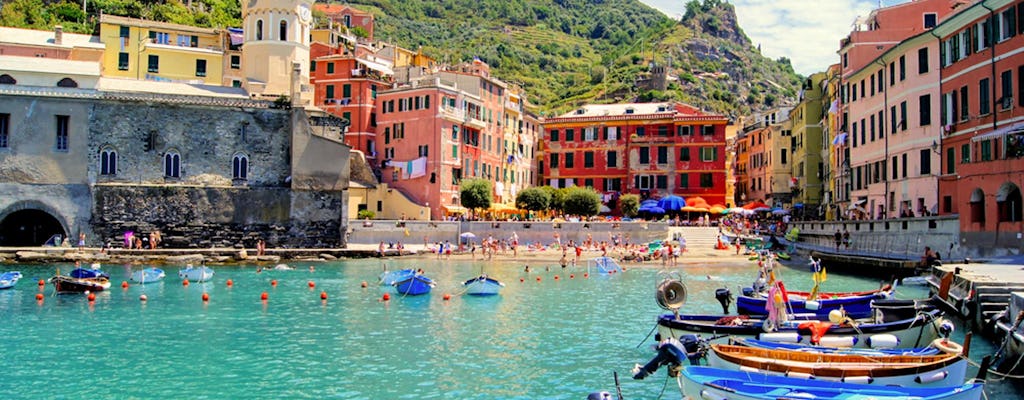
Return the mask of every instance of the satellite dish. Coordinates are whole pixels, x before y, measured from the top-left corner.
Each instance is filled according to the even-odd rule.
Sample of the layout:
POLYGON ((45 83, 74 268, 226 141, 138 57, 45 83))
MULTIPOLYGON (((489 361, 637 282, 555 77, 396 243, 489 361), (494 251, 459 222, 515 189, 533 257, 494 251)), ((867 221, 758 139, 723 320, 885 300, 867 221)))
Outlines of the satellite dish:
POLYGON ((687 290, 684 284, 679 279, 674 279, 666 278, 658 284, 656 292, 656 300, 661 308, 675 312, 685 304, 687 295, 687 290))

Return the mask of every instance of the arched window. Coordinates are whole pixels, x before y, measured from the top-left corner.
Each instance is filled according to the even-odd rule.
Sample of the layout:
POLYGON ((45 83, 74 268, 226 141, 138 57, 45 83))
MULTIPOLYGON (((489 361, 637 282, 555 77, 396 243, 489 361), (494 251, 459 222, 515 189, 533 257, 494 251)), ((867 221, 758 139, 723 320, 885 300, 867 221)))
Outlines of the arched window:
POLYGON ((286 41, 287 39, 287 33, 288 25, 286 21, 285 20, 281 20, 279 26, 279 40, 286 41))
POLYGON ((983 189, 977 188, 972 193, 970 199, 970 223, 978 223, 984 227, 985 222, 985 206, 984 201, 985 195, 983 189))
POLYGON ((232 180, 247 180, 248 171, 249 167, 249 161, 247 156, 243 154, 237 154, 233 157, 232 166, 232 180))
POLYGON ((176 151, 170 151, 165 154, 164 159, 164 163, 165 177, 172 178, 180 178, 180 156, 176 151))
POLYGON ((256 40, 263 40, 263 21, 261 20, 257 20, 256 23, 256 40))
POLYGON ((13 77, 7 74, 3 74, 1 75, 0 76, 0 84, 16 84, 17 82, 13 77))
POLYGON ((111 176, 116 175, 117 169, 117 151, 106 147, 100 154, 100 175, 111 176))
POLYGON ((58 87, 77 88, 78 86, 77 82, 73 80, 70 78, 62 78, 57 84, 58 87))
POLYGON ((1022 221, 1022 198, 1020 189, 1015 184, 1007 182, 1002 185, 997 193, 996 198, 999 220, 1001 222, 1018 222, 1022 221))

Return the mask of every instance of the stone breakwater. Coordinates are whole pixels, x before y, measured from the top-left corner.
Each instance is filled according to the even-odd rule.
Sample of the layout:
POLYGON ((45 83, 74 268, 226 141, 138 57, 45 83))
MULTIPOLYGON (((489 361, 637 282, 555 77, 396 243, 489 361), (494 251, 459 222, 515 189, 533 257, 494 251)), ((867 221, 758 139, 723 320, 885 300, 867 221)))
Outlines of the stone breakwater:
MULTIPOLYGON (((36 264, 69 263, 78 261, 83 263, 122 264, 144 264, 183 265, 192 264, 197 265, 202 263, 226 265, 241 264, 272 264, 282 262, 321 262, 349 258, 378 257, 377 250, 361 249, 268 249, 265 255, 257 256, 254 250, 226 248, 200 249, 172 249, 138 250, 112 249, 105 251, 97 249, 47 248, 19 249, 8 248, 0 250, 0 263, 36 264)), ((405 250, 401 254, 396 250, 391 249, 384 251, 387 257, 416 255, 416 252, 405 250)))

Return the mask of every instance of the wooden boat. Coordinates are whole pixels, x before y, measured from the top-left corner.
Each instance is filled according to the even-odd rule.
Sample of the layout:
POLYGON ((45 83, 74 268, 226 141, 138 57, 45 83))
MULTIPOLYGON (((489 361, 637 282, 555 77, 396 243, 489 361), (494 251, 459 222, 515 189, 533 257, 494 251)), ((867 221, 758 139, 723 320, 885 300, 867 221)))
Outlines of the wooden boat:
POLYGON ((399 293, 404 295, 413 296, 427 294, 435 285, 431 279, 423 275, 415 274, 395 283, 394 285, 399 293))
POLYGON ((728 399, 733 400, 766 399, 775 400, 785 398, 790 399, 803 398, 826 399, 863 399, 968 400, 980 400, 984 385, 973 383, 953 386, 917 388, 903 387, 887 387, 821 380, 782 377, 752 372, 732 371, 709 367, 690 366, 683 369, 680 378, 683 394, 689 399, 728 399))
POLYGON ((412 269, 407 269, 395 270, 389 271, 385 269, 379 276, 379 285, 393 286, 396 282, 404 280, 409 277, 415 275, 416 271, 412 269))
POLYGON ((0 277, 0 290, 5 289, 9 289, 15 286, 19 280, 24 276, 18 271, 10 271, 3 273, 0 277))
POLYGON ((809 343, 833 347, 868 347, 870 343, 885 342, 880 335, 890 335, 895 337, 899 347, 919 347, 931 342, 939 336, 942 311, 930 306, 913 305, 906 308, 895 308, 884 311, 880 309, 874 318, 836 321, 842 323, 823 321, 824 316, 817 314, 792 314, 786 322, 778 323, 763 317, 707 315, 664 314, 657 318, 658 329, 662 337, 679 338, 688 334, 718 335, 722 334, 754 338, 767 341, 793 343, 809 343))
POLYGON ((938 348, 932 346, 912 348, 886 348, 890 345, 898 345, 896 336, 881 338, 886 342, 885 347, 875 347, 879 345, 873 342, 867 346, 871 348, 850 348, 815 346, 804 344, 784 343, 764 341, 750 338, 746 338, 736 337, 730 338, 729 343, 735 345, 766 349, 801 351, 815 353, 838 354, 856 354, 876 356, 897 355, 912 355, 916 356, 935 355, 941 352, 938 348))
POLYGON ((621 273, 622 269, 614 259, 610 257, 597 257, 588 261, 588 272, 592 264, 597 273, 606 275, 608 274, 621 273))
MULTIPOLYGON (((873 311, 871 305, 873 301, 887 299, 892 297, 891 285, 887 285, 882 289, 866 292, 836 293, 829 293, 824 296, 818 295, 816 300, 807 300, 809 293, 801 292, 789 292, 782 295, 786 300, 787 312, 798 313, 806 313, 827 314, 833 310, 843 309, 850 318, 862 318, 869 317, 873 311)), ((752 296, 742 295, 736 297, 737 313, 744 315, 769 315, 767 308, 767 295, 761 294, 756 294, 752 296)))
POLYGON ((159 282, 163 280, 165 276, 165 272, 161 269, 152 267, 134 271, 129 278, 131 282, 143 284, 159 282))
POLYGON ((881 355, 818 353, 780 349, 769 349, 722 344, 711 344, 707 357, 709 366, 725 369, 807 379, 816 379, 884 386, 920 387, 952 386, 965 382, 968 361, 958 353, 945 353, 921 356, 909 355, 881 355))
POLYGON ((184 269, 179 270, 178 274, 181 279, 187 279, 192 282, 203 282, 212 279, 214 274, 214 270, 208 267, 204 266, 195 267, 191 265, 186 265, 188 266, 184 269))
POLYGON ((499 292, 505 285, 505 284, 493 278, 489 277, 485 274, 481 274, 481 275, 462 282, 465 289, 465 294, 469 295, 486 296, 499 294, 499 292))
POLYGON ((50 281, 58 294, 69 293, 99 292, 110 288, 111 284, 109 279, 103 277, 93 278, 77 278, 69 276, 59 275, 50 278, 50 281))

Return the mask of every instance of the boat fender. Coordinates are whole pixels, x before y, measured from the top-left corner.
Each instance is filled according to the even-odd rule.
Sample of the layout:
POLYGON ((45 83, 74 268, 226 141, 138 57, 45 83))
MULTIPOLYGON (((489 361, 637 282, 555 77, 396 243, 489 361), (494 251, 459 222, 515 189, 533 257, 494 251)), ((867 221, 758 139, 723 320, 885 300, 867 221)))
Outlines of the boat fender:
POLYGON ((873 335, 866 339, 868 347, 878 349, 889 349, 899 347, 900 341, 898 337, 894 335, 890 334, 877 334, 873 335))
POLYGON ((802 343, 802 337, 800 334, 793 332, 788 332, 786 333, 763 333, 758 336, 758 340, 769 342, 780 343, 802 343))
POLYGON ((963 352, 963 347, 961 344, 951 341, 947 339, 940 338, 934 340, 930 345, 944 353, 953 354, 959 354, 963 352))
POLYGON ((814 375, 808 373, 804 373, 796 372, 788 371, 790 372, 786 372, 785 376, 790 378, 809 379, 815 379, 814 375))
POLYGON ((805 302, 805 309, 815 311, 820 309, 820 303, 817 301, 810 300, 805 302))
POLYGON ((840 381, 844 383, 863 384, 870 384, 874 381, 873 377, 867 376, 855 376, 851 377, 843 377, 840 381))
POLYGON ((854 336, 825 336, 820 338, 818 344, 825 347, 852 347, 856 345, 858 341, 858 337, 854 336))
POLYGON ((913 380, 917 383, 924 384, 933 383, 945 379, 949 374, 947 370, 942 370, 932 373, 919 375, 913 380))
POLYGON ((701 394, 701 398, 705 400, 726 400, 729 398, 718 395, 716 395, 712 393, 707 390, 702 390, 700 394, 701 394))

